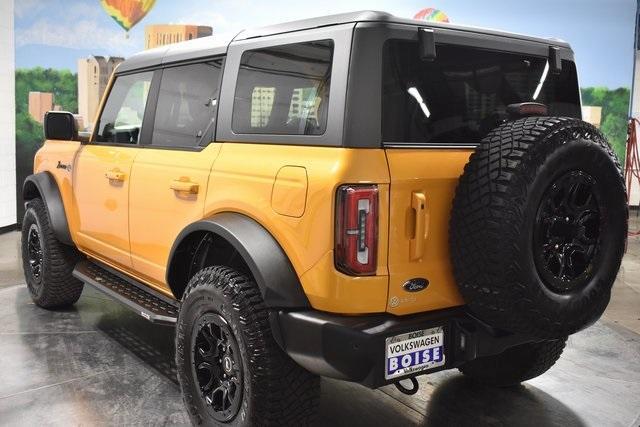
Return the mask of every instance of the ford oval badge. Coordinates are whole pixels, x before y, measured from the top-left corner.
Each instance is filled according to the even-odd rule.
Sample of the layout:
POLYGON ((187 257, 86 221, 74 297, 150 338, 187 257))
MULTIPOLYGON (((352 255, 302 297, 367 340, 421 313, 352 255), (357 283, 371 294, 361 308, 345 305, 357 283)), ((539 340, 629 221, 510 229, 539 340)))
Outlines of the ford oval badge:
POLYGON ((418 292, 422 290, 426 289, 429 284, 429 280, 422 278, 415 278, 407 281, 403 284, 403 287, 405 291, 410 292, 418 292))

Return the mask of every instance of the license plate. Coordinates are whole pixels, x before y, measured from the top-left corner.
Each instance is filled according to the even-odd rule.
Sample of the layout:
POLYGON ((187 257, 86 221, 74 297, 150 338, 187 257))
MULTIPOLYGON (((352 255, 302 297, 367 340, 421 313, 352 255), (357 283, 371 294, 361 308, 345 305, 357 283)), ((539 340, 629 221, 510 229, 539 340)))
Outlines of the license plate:
POLYGON ((442 327, 416 331, 386 338, 385 375, 386 380, 442 366, 445 364, 444 341, 444 331, 442 327))

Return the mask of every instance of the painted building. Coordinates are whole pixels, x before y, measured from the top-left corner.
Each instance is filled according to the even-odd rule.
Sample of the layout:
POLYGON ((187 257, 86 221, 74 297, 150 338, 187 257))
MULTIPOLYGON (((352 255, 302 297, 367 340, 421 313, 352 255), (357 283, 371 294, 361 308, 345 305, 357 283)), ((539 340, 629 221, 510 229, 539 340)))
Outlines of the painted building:
POLYGON ((590 106, 582 105, 582 116, 583 120, 593 125, 599 129, 601 125, 602 113, 602 107, 598 106, 590 106))
POLYGON ((251 113, 251 127, 263 127, 267 126, 275 98, 275 88, 269 87, 255 87, 252 92, 251 113))
POLYGON ((0 1, 0 229, 13 226, 17 223, 16 202, 15 118, 15 70, 14 33, 14 0, 0 1))
POLYGON ((149 25, 145 26, 145 49, 149 49, 170 44, 212 35, 212 27, 206 26, 190 25, 159 24, 155 25, 149 25))
POLYGON ((78 113, 81 117, 86 128, 91 129, 103 94, 106 89, 110 77, 117 65, 124 61, 124 58, 116 57, 90 56, 91 57, 79 59, 77 64, 78 68, 78 113))
MULTIPOLYGON (((315 96, 315 89, 311 89, 297 88, 292 91, 292 95, 288 117, 290 119, 317 120, 317 113, 320 102, 320 97, 315 96)), ((251 127, 267 127, 275 99, 275 88, 271 87, 255 87, 252 93, 251 112, 251 127)))
POLYGON ((28 110, 31 117, 36 121, 43 124, 45 113, 53 109, 53 93, 49 92, 45 92, 31 91, 28 95, 28 110))

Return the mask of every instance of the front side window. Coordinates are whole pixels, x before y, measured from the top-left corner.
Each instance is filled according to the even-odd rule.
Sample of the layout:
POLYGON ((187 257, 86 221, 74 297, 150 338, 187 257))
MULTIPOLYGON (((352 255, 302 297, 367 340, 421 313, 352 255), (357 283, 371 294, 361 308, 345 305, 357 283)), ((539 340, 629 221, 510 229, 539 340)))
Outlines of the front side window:
POLYGON ((233 111, 232 127, 235 133, 256 134, 307 135, 321 135, 326 131, 332 59, 334 46, 331 40, 291 44, 243 52, 238 74, 233 111))
POLYGON ((113 85, 97 125, 97 132, 95 141, 99 142, 133 144, 138 144, 146 106, 148 94, 151 84, 153 72, 145 72, 136 74, 126 75, 117 77, 113 85))
POLYGON ((507 118, 507 105, 525 102, 534 102, 546 104, 550 115, 580 117, 580 105, 575 65, 570 61, 563 60, 561 74, 550 73, 547 58, 515 53, 493 51, 461 46, 437 45, 437 58, 433 61, 421 61, 417 42, 390 40, 385 44, 383 62, 383 141, 398 143, 433 143, 437 144, 464 143, 476 144, 490 131, 507 118))
POLYGON ((222 65, 222 59, 200 63, 174 67, 165 69, 162 76, 155 116, 155 122, 151 144, 155 146, 178 147, 195 147, 212 139, 217 106, 222 65))

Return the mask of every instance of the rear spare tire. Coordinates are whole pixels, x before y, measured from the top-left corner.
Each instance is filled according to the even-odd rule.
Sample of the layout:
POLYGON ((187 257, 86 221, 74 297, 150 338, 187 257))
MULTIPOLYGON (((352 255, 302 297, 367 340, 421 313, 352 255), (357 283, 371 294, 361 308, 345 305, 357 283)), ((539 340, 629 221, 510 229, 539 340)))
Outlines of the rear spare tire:
POLYGON ((602 134, 593 126, 577 119, 567 118, 530 117, 502 124, 485 138, 470 159, 458 183, 450 223, 450 247, 455 278, 470 309, 481 319, 495 327, 547 339, 562 338, 589 325, 599 318, 608 304, 611 289, 620 265, 626 241, 628 215, 625 186, 619 163, 602 134))

